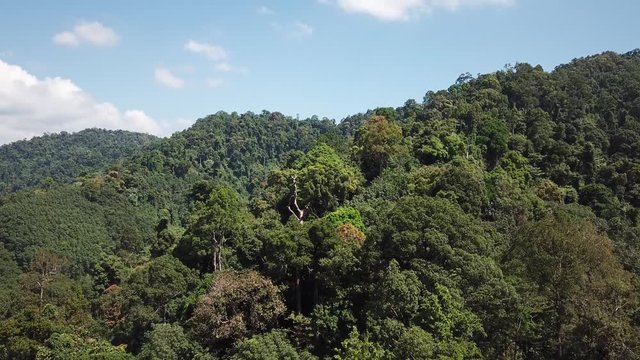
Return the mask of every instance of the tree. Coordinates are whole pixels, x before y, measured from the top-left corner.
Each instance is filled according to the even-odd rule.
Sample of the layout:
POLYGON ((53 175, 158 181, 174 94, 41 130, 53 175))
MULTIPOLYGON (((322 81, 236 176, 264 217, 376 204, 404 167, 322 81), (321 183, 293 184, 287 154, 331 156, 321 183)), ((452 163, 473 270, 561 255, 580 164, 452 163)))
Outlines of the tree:
POLYGON ((146 360, 169 360, 196 359, 200 360, 213 359, 213 357, 208 354, 196 343, 189 339, 180 325, 176 324, 155 324, 150 331, 145 334, 145 341, 139 354, 137 359, 146 360))
POLYGON ((243 272, 231 272, 227 271, 216 274, 210 289, 198 302, 191 319, 194 331, 202 343, 213 345, 229 342, 253 335, 266 330, 275 325, 279 317, 284 314, 285 306, 281 299, 279 290, 270 280, 253 271, 243 272))
POLYGON ((486 149, 486 157, 489 168, 492 169, 497 164, 499 159, 506 152, 509 136, 508 126, 502 121, 489 118, 481 122, 478 131, 478 140, 486 149))
POLYGON ((524 227, 512 243, 512 248, 506 255, 507 267, 512 274, 519 276, 522 280, 517 287, 531 315, 529 321, 534 323, 532 334, 523 336, 519 343, 521 351, 559 359, 580 357, 610 359, 635 357, 638 352, 638 328, 631 325, 631 315, 637 305, 636 298, 632 295, 635 290, 632 275, 623 270, 613 251, 613 243, 605 236, 601 235, 591 223, 569 215, 565 211, 556 213, 536 223, 524 227))
POLYGON ((30 267, 31 272, 37 274, 34 280, 38 290, 41 306, 44 301, 45 290, 49 289, 49 284, 59 277, 63 276, 63 270, 67 263, 67 260, 46 249, 38 249, 31 262, 30 267))
POLYGON ((402 130, 400 126, 387 120, 384 116, 378 115, 374 115, 369 118, 355 136, 356 156, 360 162, 363 172, 368 180, 371 180, 379 175, 388 164, 393 157, 401 154, 406 151, 402 144, 402 130))
POLYGON ((195 251, 198 258, 210 259, 201 266, 204 271, 208 270, 219 271, 223 269, 224 265, 223 249, 239 232, 247 214, 244 210, 244 206, 238 194, 226 186, 216 185, 211 191, 203 202, 196 202, 196 209, 189 218, 188 231, 187 236, 191 238, 191 251, 195 251))
POLYGON ((302 224, 310 214, 320 217, 326 213, 335 209, 345 201, 351 198, 358 190, 362 182, 361 175, 358 170, 348 164, 328 145, 320 144, 295 161, 287 168, 273 172, 270 178, 270 184, 279 194, 278 202, 283 205, 283 210, 291 214, 302 224))
POLYGON ((154 323, 179 321, 186 318, 191 294, 200 284, 196 272, 182 264, 179 260, 169 255, 165 255, 157 258, 133 270, 131 274, 119 285, 114 284, 105 289, 105 293, 99 300, 99 312, 102 319, 111 330, 111 334, 115 342, 129 344, 130 350, 138 351, 146 333, 154 323))
POLYGON ((83 338, 75 334, 65 333, 55 333, 47 341, 49 347, 40 349, 36 357, 37 360, 55 360, 78 359, 87 360, 91 359, 102 360, 134 360, 134 356, 126 352, 125 346, 115 346, 105 340, 101 339, 83 338))
POLYGON ((361 337, 357 329, 354 326, 348 338, 343 341, 341 345, 341 349, 336 349, 337 354, 334 357, 335 360, 362 360, 366 359, 375 360, 389 360, 393 359, 393 354, 381 347, 380 344, 370 341, 367 336, 361 337))
POLYGON ((306 351, 299 351, 291 342, 288 338, 286 332, 282 330, 274 330, 264 334, 256 335, 250 338, 244 339, 238 342, 231 351, 230 360, 277 360, 281 359, 300 360, 311 360, 316 358, 306 351))

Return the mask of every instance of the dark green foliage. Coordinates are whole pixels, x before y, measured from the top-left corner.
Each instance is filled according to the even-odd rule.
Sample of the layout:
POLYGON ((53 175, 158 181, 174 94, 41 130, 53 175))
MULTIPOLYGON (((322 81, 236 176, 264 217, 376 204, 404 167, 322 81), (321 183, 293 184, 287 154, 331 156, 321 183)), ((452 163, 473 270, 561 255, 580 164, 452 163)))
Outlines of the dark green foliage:
POLYGON ((190 310, 190 300, 189 295, 200 285, 200 281, 194 271, 188 268, 171 256, 167 255, 154 259, 149 263, 132 270, 130 276, 119 285, 112 285, 105 290, 105 294, 101 297, 99 305, 99 314, 101 318, 111 329, 112 336, 116 342, 129 344, 131 349, 139 349, 145 333, 155 323, 165 323, 186 319, 190 310))
POLYGON ((516 284, 522 296, 527 316, 517 342, 523 351, 544 358, 603 358, 614 359, 635 357, 634 351, 637 347, 638 328, 631 323, 631 315, 637 308, 635 283, 631 274, 623 270, 613 253, 613 243, 607 238, 599 234, 593 225, 581 219, 559 212, 525 228, 515 237, 510 250, 506 255, 508 270, 522 279, 516 284))
POLYGON ((65 132, 58 134, 49 134, 29 140, 23 140, 0 146, 0 193, 14 191, 25 188, 40 186, 48 188, 57 183, 69 183, 79 177, 104 168, 124 157, 132 154, 135 150, 158 139, 150 135, 121 131, 113 131, 98 129, 88 129, 72 134, 65 132))

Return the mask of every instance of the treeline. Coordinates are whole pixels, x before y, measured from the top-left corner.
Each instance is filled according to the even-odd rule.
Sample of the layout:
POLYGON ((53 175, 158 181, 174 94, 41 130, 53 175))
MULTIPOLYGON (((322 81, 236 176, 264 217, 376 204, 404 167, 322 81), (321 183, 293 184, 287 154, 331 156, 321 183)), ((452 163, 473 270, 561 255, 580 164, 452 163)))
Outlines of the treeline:
POLYGON ((638 280, 640 269, 640 50, 622 54, 609 53, 578 59, 551 72, 522 63, 488 75, 462 75, 450 89, 427 93, 421 103, 411 99, 399 108, 380 108, 344 119, 340 124, 317 118, 298 120, 276 113, 216 114, 199 120, 192 128, 144 146, 95 173, 76 174, 72 184, 49 184, 5 195, 0 201, 0 357, 10 359, 318 359, 632 359, 640 357, 640 315, 638 280))
POLYGON ((117 160, 130 155, 135 150, 158 139, 149 135, 118 130, 114 131, 99 129, 88 129, 75 133, 62 132, 58 134, 48 134, 28 140, 23 140, 0 146, 0 193, 13 192, 21 189, 39 186, 49 186, 56 182, 68 183, 79 177, 105 168, 117 160))

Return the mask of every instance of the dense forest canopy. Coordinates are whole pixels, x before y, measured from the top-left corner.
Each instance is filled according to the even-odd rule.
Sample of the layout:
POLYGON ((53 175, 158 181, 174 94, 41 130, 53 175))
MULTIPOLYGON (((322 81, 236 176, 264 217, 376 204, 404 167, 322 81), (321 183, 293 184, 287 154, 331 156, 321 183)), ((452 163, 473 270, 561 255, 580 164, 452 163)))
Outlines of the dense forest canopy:
POLYGON ((491 74, 462 75, 449 89, 427 93, 421 101, 409 100, 398 108, 379 108, 345 118, 341 123, 315 117, 299 120, 274 112, 236 114, 219 112, 199 120, 190 128, 163 140, 137 134, 91 130, 72 135, 51 135, 0 147, 0 269, 0 358, 13 359, 513 359, 640 359, 640 98, 640 50, 624 54, 608 53, 577 59, 550 72, 528 64, 517 64, 491 74))
POLYGON ((120 130, 114 131, 98 129, 88 129, 75 133, 48 134, 28 140, 17 141, 9 144, 0 146, 0 193, 9 192, 40 185, 49 186, 54 182, 68 183, 79 177, 102 169, 122 158, 130 155, 135 150, 156 140, 154 136, 120 130))

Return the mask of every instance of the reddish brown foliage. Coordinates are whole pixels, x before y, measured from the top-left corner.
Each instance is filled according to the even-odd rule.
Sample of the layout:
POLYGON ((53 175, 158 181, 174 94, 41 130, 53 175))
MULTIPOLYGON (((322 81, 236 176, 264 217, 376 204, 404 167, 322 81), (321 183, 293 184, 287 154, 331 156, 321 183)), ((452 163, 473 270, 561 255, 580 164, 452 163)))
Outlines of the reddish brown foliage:
POLYGON ((277 287, 268 279, 253 271, 248 272, 222 272, 217 275, 208 293, 202 297, 198 303, 191 320, 197 333, 207 342, 214 343, 218 341, 242 338, 267 329, 276 323, 277 319, 285 312, 285 306, 281 299, 277 287))

